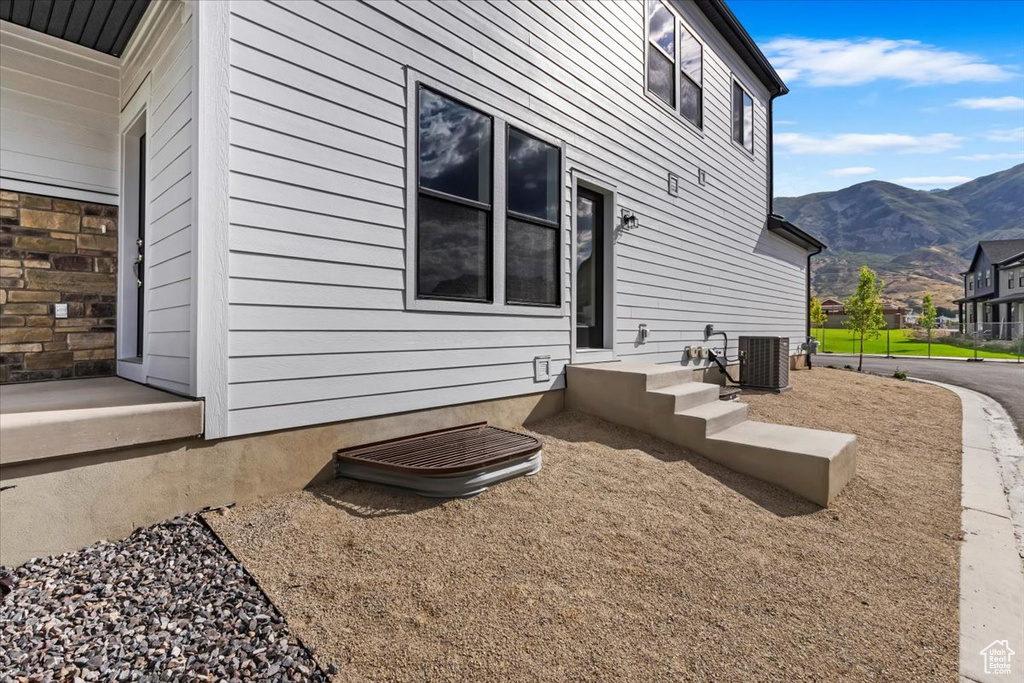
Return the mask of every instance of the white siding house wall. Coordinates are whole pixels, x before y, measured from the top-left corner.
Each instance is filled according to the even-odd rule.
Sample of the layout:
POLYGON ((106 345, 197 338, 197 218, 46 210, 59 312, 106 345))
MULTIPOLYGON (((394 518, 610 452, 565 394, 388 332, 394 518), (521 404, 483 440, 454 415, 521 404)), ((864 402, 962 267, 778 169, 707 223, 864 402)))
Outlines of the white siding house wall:
POLYGON ((562 317, 408 311, 405 296, 406 186, 414 167, 406 146, 407 69, 424 75, 450 94, 566 145, 563 248, 566 300, 572 295, 570 171, 614 185, 618 207, 637 213, 641 227, 616 238, 614 350, 620 360, 679 363, 685 346, 702 342, 706 322, 731 334, 804 336, 804 251, 767 233, 767 93, 697 11, 680 3, 683 20, 704 45, 704 126, 701 132, 644 94, 645 15, 643 2, 450 2, 232 2, 230 24, 230 129, 229 434, 239 434, 537 392, 562 387, 573 340, 569 302, 562 317), (755 98, 755 147, 752 155, 731 140, 731 79, 737 78, 755 98), (550 354, 552 379, 534 383, 533 358, 550 354), (680 197, 667 194, 668 173, 680 176, 680 197), (638 324, 647 323, 652 333, 646 344, 636 344, 638 324), (698 168, 707 172, 706 185, 697 184, 698 168))
POLYGON ((9 190, 117 205, 119 169, 118 151, 119 68, 117 59, 6 21, 0 21, 0 185, 9 190))
POLYGON ((147 181, 148 225, 146 235, 146 273, 147 301, 145 353, 146 383, 183 394, 194 395, 194 333, 193 314, 195 283, 193 276, 192 173, 192 68, 194 57, 191 14, 187 3, 159 2, 151 5, 122 58, 120 93, 122 106, 126 105, 146 79, 150 79, 147 109, 147 181))

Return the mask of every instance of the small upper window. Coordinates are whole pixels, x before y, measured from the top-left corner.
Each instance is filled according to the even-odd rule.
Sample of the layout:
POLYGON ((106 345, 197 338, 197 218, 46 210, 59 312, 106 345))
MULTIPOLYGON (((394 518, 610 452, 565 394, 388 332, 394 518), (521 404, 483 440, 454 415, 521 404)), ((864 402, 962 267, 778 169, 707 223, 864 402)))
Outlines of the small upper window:
POLYGON ((492 237, 491 185, 493 120, 487 115, 422 86, 419 91, 419 119, 417 265, 417 293, 418 297, 479 301, 492 301, 491 269, 492 237))
POLYGON ((682 115, 698 127, 702 127, 702 45, 688 31, 681 27, 679 55, 680 67, 680 111, 682 115))
POLYGON ((553 306, 559 305, 561 225, 559 219, 561 211, 561 150, 556 147, 514 128, 508 127, 507 161, 506 285, 506 299, 508 303, 553 306))
POLYGON ((648 0, 648 31, 647 86, 650 91, 671 107, 675 108, 675 66, 676 58, 675 17, 660 0, 648 0))
POLYGON ((753 105, 752 98, 739 84, 733 81, 733 138, 736 143, 741 145, 749 152, 753 153, 753 105))
POLYGON ((968 279, 968 289, 969 291, 973 291, 973 283, 974 285, 973 279, 969 278, 968 279))
POLYGON ((987 287, 991 285, 991 270, 987 269, 985 272, 985 286, 987 287))

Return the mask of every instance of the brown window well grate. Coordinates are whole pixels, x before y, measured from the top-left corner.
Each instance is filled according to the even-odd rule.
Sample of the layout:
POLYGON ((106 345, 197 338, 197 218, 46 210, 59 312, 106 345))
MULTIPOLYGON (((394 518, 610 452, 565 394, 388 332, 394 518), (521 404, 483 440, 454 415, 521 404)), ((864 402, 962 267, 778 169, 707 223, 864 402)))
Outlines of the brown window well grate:
POLYGON ((412 475, 442 477, 473 472, 538 454, 542 444, 534 437, 490 426, 485 423, 476 423, 460 427, 440 430, 338 450, 334 456, 339 467, 356 466, 412 475))

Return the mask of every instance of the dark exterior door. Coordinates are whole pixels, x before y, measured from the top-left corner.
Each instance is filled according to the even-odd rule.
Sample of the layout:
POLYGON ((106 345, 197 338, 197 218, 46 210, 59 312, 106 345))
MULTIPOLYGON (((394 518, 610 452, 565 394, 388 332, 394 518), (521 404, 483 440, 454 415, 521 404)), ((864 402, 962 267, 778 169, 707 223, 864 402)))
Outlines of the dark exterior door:
POLYGON ((140 358, 143 356, 143 350, 145 335, 144 321, 145 313, 144 293, 145 289, 145 269, 144 256, 146 216, 146 172, 147 144, 146 135, 141 135, 139 141, 138 238, 136 239, 137 253, 133 266, 136 277, 137 292, 136 307, 136 356, 140 358))
POLYGON ((577 215, 575 235, 576 243, 575 278, 576 318, 576 348, 604 348, 603 330, 604 304, 604 256, 603 252, 604 236, 603 196, 594 192, 577 188, 577 215))

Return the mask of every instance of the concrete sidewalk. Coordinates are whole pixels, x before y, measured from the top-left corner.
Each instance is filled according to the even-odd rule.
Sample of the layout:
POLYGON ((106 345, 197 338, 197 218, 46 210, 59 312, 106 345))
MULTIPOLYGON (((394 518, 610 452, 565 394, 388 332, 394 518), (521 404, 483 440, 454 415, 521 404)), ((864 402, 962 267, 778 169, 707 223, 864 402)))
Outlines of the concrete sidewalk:
POLYGON ((961 398, 963 418, 962 499, 962 540, 960 564, 960 680, 978 682, 1024 680, 1024 569, 1019 541, 1014 534, 1014 525, 1024 531, 1024 508, 1017 499, 1024 495, 1024 481, 1018 478, 1024 463, 1024 450, 1006 413, 997 402, 982 394, 953 385, 918 380, 941 386, 957 394, 961 398), (1010 658, 1011 669, 1008 674, 986 673, 986 660, 982 651, 995 641, 1004 641, 1016 654, 1010 658))

